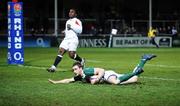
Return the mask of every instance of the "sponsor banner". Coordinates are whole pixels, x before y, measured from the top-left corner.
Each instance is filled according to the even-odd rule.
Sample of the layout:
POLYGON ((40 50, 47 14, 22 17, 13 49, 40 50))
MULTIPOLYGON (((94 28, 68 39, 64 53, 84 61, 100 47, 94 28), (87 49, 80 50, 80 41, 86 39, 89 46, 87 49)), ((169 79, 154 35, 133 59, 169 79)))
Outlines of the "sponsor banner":
POLYGON ((45 37, 41 36, 43 37, 26 37, 25 36, 24 47, 50 47, 51 38, 49 37, 45 37))
MULTIPOLYGON (((50 47, 51 45, 51 38, 53 37, 49 37, 39 36, 37 37, 33 36, 24 36, 24 47, 50 47)), ((7 37, 5 36, 0 36, 0 47, 7 47, 7 43, 8 45, 7 41, 7 37)))
MULTIPOLYGON (((156 46, 152 44, 150 40, 150 38, 146 37, 113 37, 113 46, 111 47, 154 47, 156 46)), ((170 37, 156 37, 155 40, 159 46, 160 47, 172 47, 172 38, 170 37)))
MULTIPOLYGON (((79 42, 78 48, 79 47, 93 47, 97 48, 106 47, 108 46, 109 36, 91 36, 85 35, 83 36, 78 36, 79 42)), ((64 36, 59 36, 57 37, 53 37, 51 40, 51 46, 56 46, 57 48, 57 45, 61 44, 62 40, 63 40, 64 36)))
POLYGON ((24 64, 24 53, 23 38, 24 34, 23 36, 23 13, 22 2, 8 2, 8 51, 7 56, 8 64, 24 64))
POLYGON ((108 36, 106 37, 102 37, 98 36, 100 37, 96 36, 98 37, 88 36, 84 36, 86 37, 79 37, 79 47, 98 47, 96 48, 107 47, 108 45, 109 37, 108 36))

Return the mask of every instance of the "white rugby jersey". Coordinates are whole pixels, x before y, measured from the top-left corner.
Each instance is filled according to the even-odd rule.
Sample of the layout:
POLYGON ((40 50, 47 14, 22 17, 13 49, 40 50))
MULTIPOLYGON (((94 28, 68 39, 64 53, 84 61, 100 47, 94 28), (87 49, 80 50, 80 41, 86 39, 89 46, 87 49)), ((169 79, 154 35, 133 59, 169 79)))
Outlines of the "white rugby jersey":
POLYGON ((70 18, 70 19, 66 21, 65 32, 65 39, 76 38, 77 38, 78 35, 82 33, 82 24, 80 20, 75 17, 74 18, 70 18), (67 27, 68 23, 69 24, 71 25, 71 29, 69 31, 67 27))

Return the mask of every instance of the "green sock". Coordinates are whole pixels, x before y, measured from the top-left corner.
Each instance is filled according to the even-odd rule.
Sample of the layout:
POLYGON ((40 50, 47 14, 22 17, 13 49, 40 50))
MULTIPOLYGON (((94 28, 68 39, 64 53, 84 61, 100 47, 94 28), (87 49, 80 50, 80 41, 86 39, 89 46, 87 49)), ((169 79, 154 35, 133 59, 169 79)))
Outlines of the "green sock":
MULTIPOLYGON (((129 74, 125 74, 117 79, 121 80, 119 81, 121 82, 126 81, 135 75, 134 73, 127 73, 129 74)), ((141 59, 140 63, 138 64, 136 69, 139 68, 143 68, 146 62, 146 60, 141 59)), ((139 75, 138 74, 138 76, 139 76, 139 75)))
POLYGON ((140 64, 139 62, 138 67, 143 68, 146 62, 146 60, 141 59, 140 64))
MULTIPOLYGON (((134 68, 133 72, 138 68, 143 68, 146 62, 146 60, 141 59, 140 63, 134 68)), ((138 74, 137 76, 139 76, 138 74)))
POLYGON ((135 75, 133 74, 135 73, 127 73, 129 74, 124 74, 124 75, 119 77, 118 80, 119 78, 120 82, 126 81, 135 75))
MULTIPOLYGON (((133 72, 136 71, 139 66, 139 64, 134 68, 133 72)), ((136 75, 139 76, 141 75, 136 75)))

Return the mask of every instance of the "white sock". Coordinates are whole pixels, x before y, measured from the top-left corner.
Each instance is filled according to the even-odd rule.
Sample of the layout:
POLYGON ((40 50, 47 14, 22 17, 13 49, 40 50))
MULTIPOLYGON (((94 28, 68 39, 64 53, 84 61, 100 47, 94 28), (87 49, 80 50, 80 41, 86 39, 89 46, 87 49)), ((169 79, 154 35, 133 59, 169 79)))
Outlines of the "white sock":
POLYGON ((53 64, 51 67, 52 69, 56 69, 56 68, 53 64))

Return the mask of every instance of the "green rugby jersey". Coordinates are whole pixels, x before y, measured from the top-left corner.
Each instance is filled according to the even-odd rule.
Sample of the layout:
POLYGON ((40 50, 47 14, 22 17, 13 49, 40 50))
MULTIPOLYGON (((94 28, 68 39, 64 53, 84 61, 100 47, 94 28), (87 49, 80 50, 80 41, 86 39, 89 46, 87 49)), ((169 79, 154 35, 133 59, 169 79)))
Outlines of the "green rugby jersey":
POLYGON ((94 68, 92 67, 88 68, 84 68, 83 71, 83 76, 76 76, 74 77, 75 81, 89 82, 90 82, 90 76, 93 76, 94 74, 94 68))
POLYGON ((86 77, 87 76, 93 76, 94 74, 94 68, 92 67, 88 68, 84 68, 83 71, 86 77))

